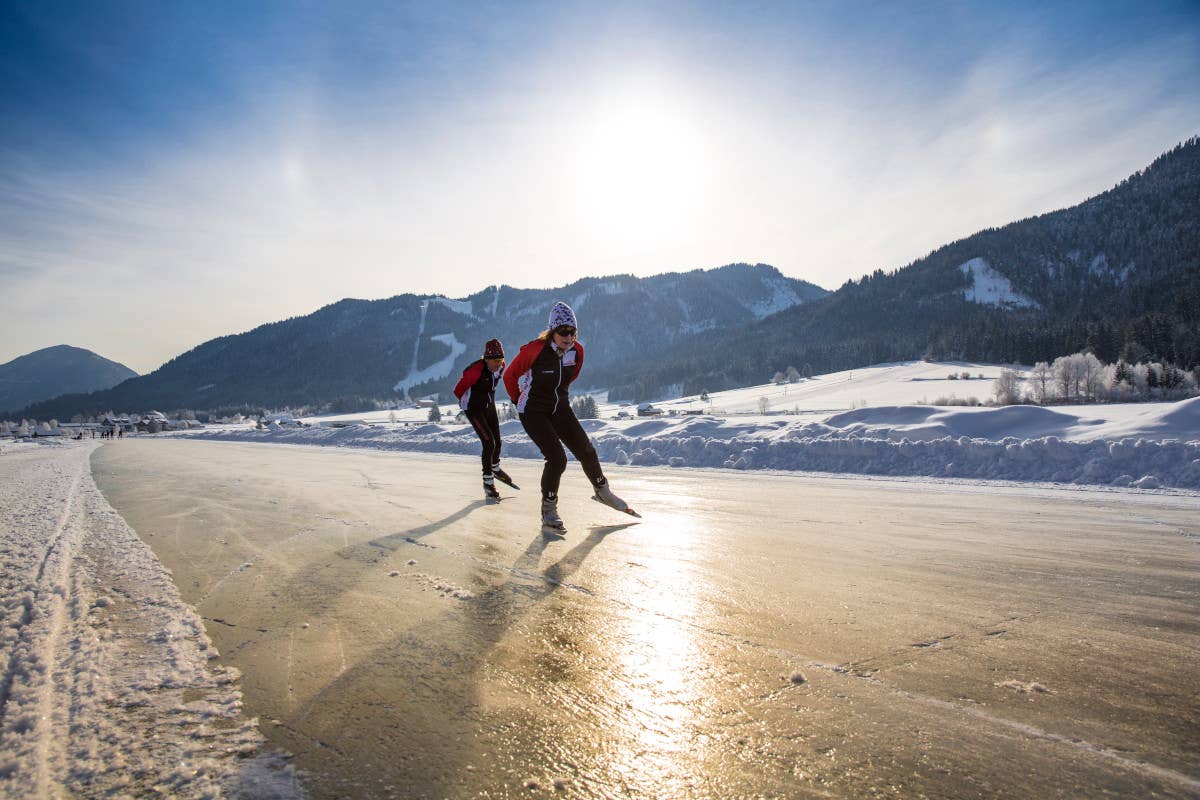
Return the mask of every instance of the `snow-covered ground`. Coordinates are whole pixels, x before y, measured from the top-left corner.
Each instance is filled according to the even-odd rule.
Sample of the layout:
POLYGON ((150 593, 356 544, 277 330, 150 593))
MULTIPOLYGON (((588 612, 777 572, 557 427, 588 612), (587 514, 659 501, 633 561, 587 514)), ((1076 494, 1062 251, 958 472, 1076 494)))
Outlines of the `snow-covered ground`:
MULTIPOLYGON (((965 363, 904 362, 817 376, 792 384, 759 386, 711 394, 706 402, 691 396, 658 404, 664 416, 617 418, 618 413, 637 414, 635 407, 602 402, 601 419, 584 421, 603 460, 631 465, 789 470, 904 476, 1050 482, 1156 489, 1200 490, 1200 397, 1173 403, 987 407, 927 405, 938 398, 987 398, 1002 366, 965 363)), ((319 427, 256 430, 249 428, 213 428, 186 434, 200 438, 474 454, 479 444, 468 425, 423 423, 425 408, 342 416, 363 423, 343 428, 319 427)), ((516 420, 502 423, 506 456, 540 457, 516 420)), ((335 421, 337 417, 306 420, 311 423, 335 421)), ((444 410, 448 420, 455 409, 448 405, 444 410)))
POLYGON ((237 671, 213 664, 216 653, 197 614, 182 600, 169 572, 102 497, 93 480, 88 459, 97 442, 44 441, 40 444, 6 444, 0 455, 0 670, 0 797, 301 797, 291 769, 279 755, 265 750, 255 721, 243 718, 237 671))

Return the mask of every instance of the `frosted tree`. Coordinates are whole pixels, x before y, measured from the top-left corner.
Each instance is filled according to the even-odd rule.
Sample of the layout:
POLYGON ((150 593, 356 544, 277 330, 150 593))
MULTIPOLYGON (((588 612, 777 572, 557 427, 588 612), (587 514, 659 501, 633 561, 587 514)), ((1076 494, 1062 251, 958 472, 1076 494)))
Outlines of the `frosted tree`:
POLYGON ((1085 399, 1090 402, 1101 399, 1105 392, 1106 384, 1105 365, 1093 354, 1089 352, 1076 355, 1079 361, 1079 370, 1085 399))
POLYGON ((1052 366, 1054 383, 1059 397, 1064 400, 1069 402, 1074 400, 1079 396, 1081 387, 1081 378, 1078 361, 1072 356, 1062 356, 1054 360, 1052 366))
POLYGON ((440 422, 442 419, 442 413, 440 407, 436 404, 430 406, 427 420, 430 422, 440 422))
POLYGON ((777 371, 772 378, 771 382, 776 385, 780 385, 784 384, 787 380, 783 372, 777 371))
POLYGON ((788 366, 786 373, 786 378, 788 383, 797 383, 800 379, 800 372, 793 366, 788 366))
POLYGON ((768 412, 770 405, 769 399, 765 396, 760 396, 757 402, 757 406, 759 414, 765 414, 768 412))
POLYGON ((1015 369, 1003 369, 993 384, 993 395, 998 405, 1010 405, 1019 403, 1021 398, 1020 375, 1015 369))
POLYGON ((599 417, 597 404, 594 397, 590 395, 584 395, 571 401, 572 409, 578 419, 594 419, 599 417))
POLYGON ((1039 404, 1044 404, 1052 397, 1053 379, 1053 370, 1047 362, 1037 362, 1029 374, 1029 380, 1034 401, 1039 404))

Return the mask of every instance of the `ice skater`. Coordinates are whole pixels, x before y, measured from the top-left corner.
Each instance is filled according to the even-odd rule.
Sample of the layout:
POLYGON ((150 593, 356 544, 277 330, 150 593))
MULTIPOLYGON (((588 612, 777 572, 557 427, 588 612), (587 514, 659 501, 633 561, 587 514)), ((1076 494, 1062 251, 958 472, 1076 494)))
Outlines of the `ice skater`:
POLYGON ((516 407, 523 427, 545 459, 541 480, 541 511, 543 527, 565 532, 565 526, 557 510, 559 484, 567 462, 564 444, 579 461, 593 488, 595 499, 615 509, 639 517, 625 502, 613 493, 603 473, 595 448, 573 412, 569 397, 569 386, 580 374, 584 356, 583 346, 577 341, 578 326, 575 314, 567 303, 557 301, 550 312, 548 326, 537 338, 523 346, 503 377, 506 390, 516 407))
POLYGON ((498 417, 495 404, 495 391, 506 368, 502 343, 497 339, 491 339, 485 345, 482 358, 471 363, 463 372, 453 391, 481 442, 482 450, 481 457, 485 500, 494 501, 501 499, 494 484, 496 478, 514 488, 518 488, 500 467, 502 443, 498 417))

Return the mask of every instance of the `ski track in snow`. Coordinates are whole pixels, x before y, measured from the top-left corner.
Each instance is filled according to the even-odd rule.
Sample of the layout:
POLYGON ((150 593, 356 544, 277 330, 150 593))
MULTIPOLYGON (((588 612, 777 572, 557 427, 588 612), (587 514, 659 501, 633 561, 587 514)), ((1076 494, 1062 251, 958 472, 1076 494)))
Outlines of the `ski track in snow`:
POLYGON ((243 717, 237 671, 222 668, 194 609, 182 602, 169 573, 105 500, 91 478, 89 458, 95 442, 21 447, 0 453, 0 484, 5 487, 5 503, 0 509, 0 695, 0 797, 79 798, 123 796, 297 798, 305 796, 284 756, 266 749, 256 721, 243 717))

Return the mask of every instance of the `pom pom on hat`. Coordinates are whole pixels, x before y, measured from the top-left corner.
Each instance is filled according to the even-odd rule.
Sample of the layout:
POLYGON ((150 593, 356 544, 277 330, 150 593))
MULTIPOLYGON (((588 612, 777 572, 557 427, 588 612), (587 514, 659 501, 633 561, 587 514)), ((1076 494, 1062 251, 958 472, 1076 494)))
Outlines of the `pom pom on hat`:
POLYGON ((483 358, 488 359, 500 359, 504 358, 504 351, 501 341, 497 339, 491 339, 486 342, 483 354, 483 358))
POLYGON ((578 329, 578 326, 575 314, 571 307, 564 302, 559 301, 554 304, 549 316, 549 327, 551 330, 563 326, 569 326, 578 329))

